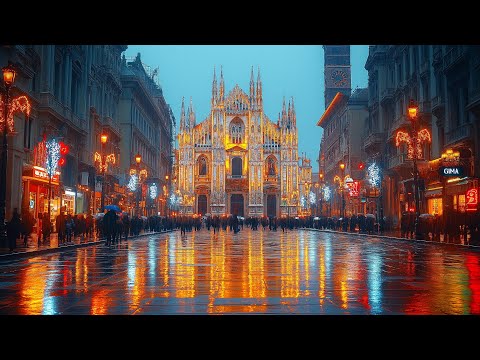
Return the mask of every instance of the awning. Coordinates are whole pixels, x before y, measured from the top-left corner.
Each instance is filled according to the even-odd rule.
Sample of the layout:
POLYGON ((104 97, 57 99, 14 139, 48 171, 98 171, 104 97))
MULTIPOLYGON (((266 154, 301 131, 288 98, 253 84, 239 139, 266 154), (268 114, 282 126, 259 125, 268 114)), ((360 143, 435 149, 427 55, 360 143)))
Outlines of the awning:
POLYGON ((448 182, 446 186, 446 194, 449 195, 465 194, 472 186, 473 179, 466 179, 457 182, 448 184, 448 182))
POLYGON ((426 190, 424 194, 426 198, 439 197, 443 196, 442 195, 442 189, 440 188, 441 189, 430 190, 426 190))

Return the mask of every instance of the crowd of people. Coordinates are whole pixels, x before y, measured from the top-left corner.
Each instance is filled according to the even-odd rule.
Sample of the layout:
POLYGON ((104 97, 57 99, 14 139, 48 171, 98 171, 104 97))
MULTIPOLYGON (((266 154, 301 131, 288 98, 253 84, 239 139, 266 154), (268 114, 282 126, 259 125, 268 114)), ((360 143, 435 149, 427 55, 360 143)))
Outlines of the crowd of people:
POLYGON ((127 212, 119 213, 113 210, 110 210, 103 214, 99 214, 95 217, 90 214, 71 214, 61 211, 56 217, 54 221, 50 221, 48 212, 41 214, 36 218, 26 209, 19 213, 17 208, 15 208, 11 218, 7 223, 7 234, 8 246, 11 252, 16 248, 17 239, 21 238, 23 242, 23 246, 28 247, 28 238, 33 238, 32 234, 36 234, 36 238, 39 246, 47 243, 50 239, 52 233, 56 233, 58 237, 58 245, 65 245, 73 242, 75 238, 79 238, 83 241, 95 238, 105 238, 107 246, 121 242, 122 238, 127 240, 129 236, 137 236, 142 232, 148 231, 153 232, 164 231, 168 229, 173 229, 173 222, 165 217, 155 216, 146 217, 142 216, 135 216, 131 217, 127 212))
MULTIPOLYGON (((16 246, 17 239, 21 238, 26 248, 31 234, 36 232, 39 245, 49 240, 50 235, 55 231, 58 235, 58 245, 70 244, 77 237, 83 239, 98 238, 105 238, 107 246, 119 243, 123 240, 128 240, 128 236, 136 236, 145 231, 156 232, 179 229, 183 235, 194 230, 198 231, 204 228, 217 234, 222 229, 237 233, 246 226, 255 231, 261 226, 263 230, 277 231, 278 226, 284 232, 290 230, 304 228, 326 229, 339 231, 372 234, 376 233, 383 234, 393 229, 384 217, 377 221, 375 216, 371 214, 365 215, 361 214, 342 217, 318 217, 308 216, 282 217, 278 218, 273 216, 250 217, 244 218, 235 214, 216 216, 183 215, 170 217, 160 216, 131 216, 125 212, 120 213, 112 210, 96 216, 80 214, 73 215, 61 211, 54 221, 50 223, 48 213, 41 214, 36 220, 26 208, 20 215, 15 208, 11 219, 7 224, 7 238, 11 252, 16 246)), ((480 215, 476 213, 466 214, 462 219, 454 214, 445 217, 433 216, 421 216, 415 228, 415 214, 410 212, 404 212, 401 217, 400 236, 406 238, 414 238, 435 241, 441 241, 449 243, 461 243, 475 245, 480 245, 480 215)))

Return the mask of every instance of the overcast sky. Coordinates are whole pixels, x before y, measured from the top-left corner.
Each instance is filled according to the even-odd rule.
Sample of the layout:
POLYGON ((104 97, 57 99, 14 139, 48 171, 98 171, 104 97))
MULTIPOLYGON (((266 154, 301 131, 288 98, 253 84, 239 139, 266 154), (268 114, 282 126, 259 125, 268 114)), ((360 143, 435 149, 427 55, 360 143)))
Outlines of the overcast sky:
MULTIPOLYGON (((299 154, 305 152, 311 160, 314 171, 318 171, 317 158, 322 131, 316 124, 324 110, 323 47, 318 45, 301 46, 297 45, 281 46, 273 45, 130 45, 126 52, 126 57, 133 57, 140 51, 142 62, 153 68, 158 68, 158 77, 165 98, 173 110, 177 123, 178 132, 182 96, 188 102, 191 95, 196 113, 197 124, 208 116, 210 109, 211 90, 214 64, 217 68, 217 77, 222 64, 225 81, 226 95, 237 83, 248 95, 251 65, 255 67, 255 77, 258 65, 260 68, 263 88, 264 112, 272 121, 276 121, 282 106, 283 95, 287 98, 294 97, 299 137, 299 154)), ((368 76, 364 67, 368 54, 368 45, 351 45, 352 89, 359 87, 366 87, 368 83, 368 76)))

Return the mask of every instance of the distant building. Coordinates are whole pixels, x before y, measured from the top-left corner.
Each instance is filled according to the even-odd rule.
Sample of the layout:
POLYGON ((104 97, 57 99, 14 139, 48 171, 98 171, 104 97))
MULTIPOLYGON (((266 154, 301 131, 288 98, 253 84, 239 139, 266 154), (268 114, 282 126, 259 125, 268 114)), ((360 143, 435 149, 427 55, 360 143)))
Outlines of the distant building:
POLYGON ((266 216, 296 215, 299 203, 298 131, 296 124, 296 115, 293 99, 288 104, 288 110, 284 99, 281 114, 275 123, 264 113, 263 102, 262 83, 259 72, 255 83, 252 69, 248 95, 237 85, 227 94, 222 71, 218 85, 215 73, 212 84, 211 111, 202 122, 196 123, 196 116, 191 99, 186 114, 183 99, 178 138, 179 151, 178 168, 178 190, 183 199, 183 212, 188 213, 209 213, 213 215, 234 214, 242 216, 266 216))
POLYGON ((350 45, 323 45, 324 53, 324 79, 325 83, 324 87, 325 105, 325 110, 329 105, 339 91, 340 92, 348 97, 351 92, 351 75, 350 52, 350 45))
MULTIPOLYGON (((324 181, 332 190, 333 195, 331 201, 330 214, 334 216, 341 216, 342 200, 340 185, 348 177, 362 185, 363 173, 359 167, 362 160, 363 145, 361 136, 365 122, 368 117, 368 95, 366 87, 354 91, 350 97, 340 92, 336 94, 317 124, 323 128, 322 142, 320 146, 320 172, 324 174, 324 181), (344 170, 341 169, 340 164, 344 164, 344 170)), ((345 215, 355 214, 364 212, 364 207, 360 195, 349 198, 348 191, 344 188, 345 215)))

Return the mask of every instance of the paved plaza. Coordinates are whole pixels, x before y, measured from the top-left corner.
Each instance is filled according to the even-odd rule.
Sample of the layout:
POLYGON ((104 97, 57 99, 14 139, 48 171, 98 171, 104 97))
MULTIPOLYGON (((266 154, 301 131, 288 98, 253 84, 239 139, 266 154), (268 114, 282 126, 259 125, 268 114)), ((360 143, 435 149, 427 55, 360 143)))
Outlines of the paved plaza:
POLYGON ((361 237, 353 235, 302 230, 285 232, 255 231, 246 228, 238 234, 223 231, 215 234, 204 229, 181 236, 180 232, 144 236, 110 248, 103 245, 96 245, 25 258, 11 257, 0 262, 0 314, 237 314, 241 313, 280 314, 480 314, 480 251, 465 247, 361 237))

